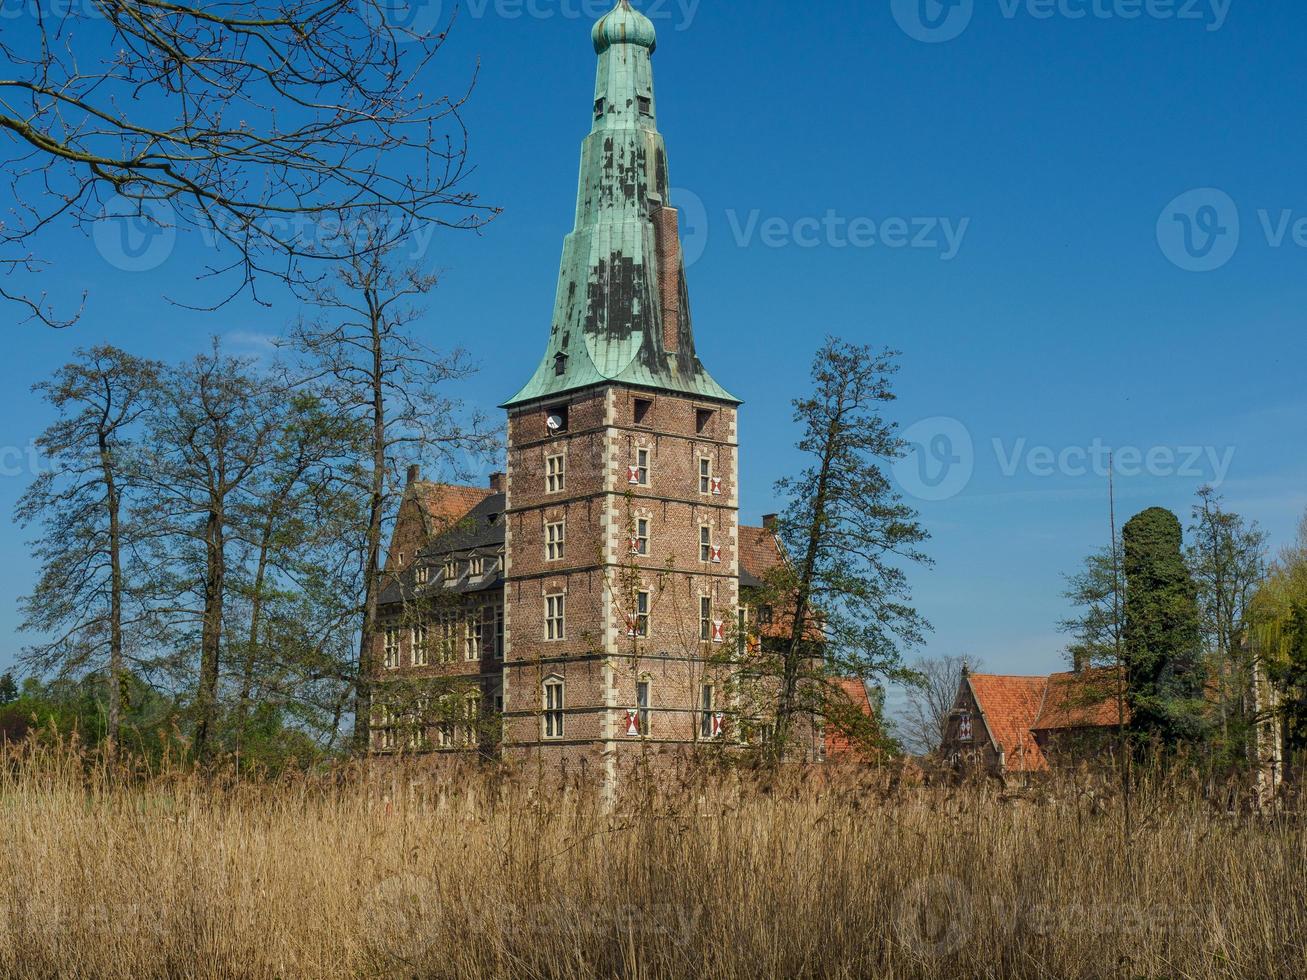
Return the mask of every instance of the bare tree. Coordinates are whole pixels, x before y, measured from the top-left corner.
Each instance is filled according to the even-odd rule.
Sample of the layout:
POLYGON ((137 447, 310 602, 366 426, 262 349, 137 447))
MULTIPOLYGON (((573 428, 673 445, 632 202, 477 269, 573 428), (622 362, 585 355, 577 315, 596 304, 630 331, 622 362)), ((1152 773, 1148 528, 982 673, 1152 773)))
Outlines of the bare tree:
POLYGON ((927 755, 937 750, 942 742, 950 714, 956 700, 964 666, 973 670, 983 665, 978 658, 961 656, 919 657, 910 664, 918 679, 906 688, 906 704, 899 717, 897 727, 905 747, 918 755, 927 755))
POLYGON ((159 526, 160 567, 168 570, 179 598, 193 597, 194 604, 179 602, 169 609, 178 623, 199 623, 199 659, 195 701, 194 755, 203 760, 215 731, 227 599, 229 594, 229 545, 234 522, 256 488, 259 471, 271 463, 270 447, 284 422, 281 411, 285 398, 249 372, 249 363, 223 355, 216 342, 212 351, 167 372, 153 397, 148 419, 147 458, 141 468, 155 497, 141 515, 159 526))
POLYGON ((140 525, 125 519, 125 501, 135 484, 129 459, 150 391, 158 378, 160 365, 107 346, 77 351, 77 360, 62 367, 51 380, 35 386, 59 415, 36 442, 55 468, 39 475, 18 503, 17 518, 24 526, 40 522, 44 535, 33 545, 43 568, 33 593, 22 600, 23 628, 49 636, 26 652, 27 662, 42 672, 72 673, 96 667, 107 652, 108 682, 106 749, 111 759, 116 753, 126 666, 124 629, 139 626, 146 613, 140 608, 128 615, 136 590, 125 569, 143 533, 140 525))
POLYGON ((358 550, 361 569, 358 609, 362 617, 355 682, 354 729, 356 750, 366 750, 371 712, 372 659, 371 650, 382 583, 381 549, 406 465, 434 457, 456 473, 466 470, 466 461, 491 451, 500 442, 478 415, 464 420, 461 403, 446 393, 449 384, 468 377, 472 370, 463 351, 438 352, 414 336, 408 328, 422 315, 419 299, 436 287, 437 277, 416 267, 398 265, 393 244, 374 236, 369 250, 340 262, 335 282, 316 288, 311 301, 322 311, 320 317, 296 328, 290 345, 305 359, 309 382, 324 385, 325 396, 342 417, 360 424, 365 430, 356 491, 363 520, 352 539, 358 550))
MULTIPOLYGON (((386 0, 247 0, 192 4, 161 0, 88 0, 84 3, 27 5, 28 18, 8 22, 0 42, 0 127, 9 149, 5 161, 15 213, 14 224, 0 226, 0 270, 23 278, 43 265, 34 236, 61 219, 83 228, 106 218, 106 208, 117 202, 137 220, 194 227, 233 249, 229 259, 206 272, 235 274, 233 293, 252 288, 259 273, 300 282, 302 259, 358 254, 358 243, 344 232, 360 214, 383 212, 393 240, 419 224, 474 229, 494 214, 461 187, 467 172, 467 135, 459 114, 475 78, 453 95, 432 96, 429 69, 453 22, 399 26, 386 0)), ((0 296, 18 302, 34 317, 55 326, 71 320, 21 286, 0 288, 0 296)))

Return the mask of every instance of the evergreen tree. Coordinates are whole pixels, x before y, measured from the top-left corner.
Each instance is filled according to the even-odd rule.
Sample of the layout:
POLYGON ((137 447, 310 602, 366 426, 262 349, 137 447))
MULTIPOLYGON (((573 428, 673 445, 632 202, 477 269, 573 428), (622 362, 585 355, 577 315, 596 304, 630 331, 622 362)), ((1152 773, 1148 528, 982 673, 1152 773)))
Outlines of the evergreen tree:
POLYGON ((794 417, 802 432, 797 447, 811 462, 800 474, 777 483, 777 492, 789 502, 777 529, 790 559, 770 578, 764 603, 780 610, 784 636, 775 649, 750 660, 748 672, 774 678, 778 690, 771 750, 778 757, 788 749, 800 716, 822 719, 835 726, 854 717, 838 680, 844 678, 916 679, 903 662, 901 648, 917 644, 930 626, 912 605, 906 567, 930 562, 920 547, 930 536, 890 482, 886 468, 907 451, 895 424, 881 413, 895 397, 892 386, 897 354, 828 338, 812 362, 813 393, 794 402, 794 417))
POLYGON ((17 700, 19 693, 17 685, 13 676, 12 672, 5 672, 0 678, 0 705, 7 705, 17 700))
POLYGON ((1133 517, 1123 529, 1124 569, 1126 580, 1124 638, 1128 701, 1132 713, 1131 727, 1140 738, 1157 740, 1170 746, 1199 739, 1203 729, 1204 666, 1200 653, 1200 619, 1196 587, 1182 554, 1182 528, 1177 516, 1164 508, 1152 508, 1133 517))

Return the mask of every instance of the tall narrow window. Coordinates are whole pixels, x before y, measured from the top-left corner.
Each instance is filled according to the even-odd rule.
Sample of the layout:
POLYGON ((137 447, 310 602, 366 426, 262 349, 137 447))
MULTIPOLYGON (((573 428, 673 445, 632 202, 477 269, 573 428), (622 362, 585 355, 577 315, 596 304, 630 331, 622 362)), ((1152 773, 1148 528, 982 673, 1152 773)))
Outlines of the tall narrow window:
POLYGON ((485 624, 479 611, 471 613, 467 628, 465 642, 465 660, 470 662, 480 660, 482 656, 485 624))
POLYGON ((389 627, 385 629, 384 640, 384 669, 397 669, 400 665, 400 630, 396 627, 389 627))
POLYGON ((712 465, 710 457, 700 457, 699 462, 699 492, 702 494, 710 494, 712 485, 712 465))
POLYGON ((713 420, 714 412, 708 409, 696 409, 696 431, 701 434, 705 432, 710 426, 713 420))
POLYGON ((649 414, 653 404, 650 399, 636 398, 633 404, 633 420, 636 425, 643 425, 647 423, 649 414))
POLYGON ((642 679, 637 682, 636 695, 639 731, 641 736, 646 736, 650 735, 651 683, 650 679, 642 679))
POLYGON ((549 641, 563 640, 565 636, 565 595, 549 595, 545 599, 545 638, 549 641))
POLYGON ((565 487, 565 457, 561 454, 548 456, 545 461, 546 465, 546 490, 550 493, 561 492, 565 487))
POLYGON ((457 577, 457 561, 453 559, 445 560, 443 568, 443 576, 446 581, 451 581, 457 577))
POLYGON ((637 637, 648 637, 650 624, 650 593, 646 591, 638 591, 636 596, 633 628, 637 637))
POLYGON ((712 601, 710 596, 701 596, 699 613, 700 621, 700 639, 704 641, 709 641, 712 636, 712 601))
POLYGON ((492 636, 492 657, 497 660, 502 660, 504 655, 504 614, 503 607, 499 605, 486 607, 484 613, 486 621, 492 624, 493 631, 492 636))
POLYGON ((645 556, 649 555, 649 519, 640 518, 635 521, 635 533, 631 540, 631 546, 630 550, 632 555, 645 556))
POLYGON ((705 562, 710 562, 713 557, 713 549, 710 526, 705 525, 700 527, 700 561, 705 562))
POLYGON ((485 569, 485 557, 477 556, 469 559, 469 574, 474 577, 480 577, 484 575, 485 569))
POLYGON ((565 689, 562 678, 550 678, 543 683, 543 706, 544 710, 543 725, 543 733, 545 738, 563 738, 564 732, 565 689))
POLYGON ((648 116, 652 115, 652 101, 650 96, 637 96, 637 105, 641 115, 648 116))
POLYGON ((564 556, 565 534, 565 526, 563 522, 546 524, 546 558, 550 561, 561 560, 564 556))
POLYGON ((700 710, 700 735, 704 740, 714 737, 716 727, 714 713, 714 685, 704 683, 701 687, 700 710))
POLYGON ((413 628, 411 640, 412 646, 412 662, 414 667, 424 667, 430 664, 429 631, 427 625, 419 625, 413 628))
POLYGON ((414 575, 416 585, 426 585, 429 581, 429 566, 425 565, 418 565, 415 569, 414 575))
POLYGON ((628 482, 632 485, 649 486, 649 449, 636 449, 635 454, 635 462, 628 467, 628 482))
POLYGON ((463 720, 462 743, 466 746, 476 746, 479 742, 480 696, 480 692, 470 691, 463 698, 463 720))
POLYGON ((440 628, 440 656, 441 662, 448 663, 452 662, 456 659, 459 622, 457 615, 451 612, 446 612, 441 615, 439 624, 440 628))

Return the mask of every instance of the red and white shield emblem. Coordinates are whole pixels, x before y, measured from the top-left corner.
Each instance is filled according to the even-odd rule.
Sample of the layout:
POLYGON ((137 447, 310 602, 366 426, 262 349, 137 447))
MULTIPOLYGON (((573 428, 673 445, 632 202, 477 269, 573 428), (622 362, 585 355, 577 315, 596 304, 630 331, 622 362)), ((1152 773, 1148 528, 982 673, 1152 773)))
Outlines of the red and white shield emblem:
POLYGON ((710 479, 710 491, 712 495, 721 495, 723 491, 722 488, 722 479, 720 478, 714 477, 710 479))
POLYGON ((627 637, 630 638, 636 638, 638 634, 636 620, 632 617, 626 617, 627 637))
POLYGON ((640 483, 640 476, 638 467, 634 466, 628 466, 627 472, 628 474, 628 484, 637 485, 640 483))
POLYGON ((721 736, 724 728, 724 713, 718 712, 713 715, 712 722, 712 737, 716 738, 721 736))
POLYGON ((632 537, 629 541, 629 549, 631 555, 639 555, 641 552, 639 539, 632 537))
POLYGON ((724 642, 724 622, 720 620, 716 620, 712 622, 711 631, 711 638, 713 643, 720 643, 724 642))
POLYGON ((626 733, 628 737, 637 737, 640 735, 639 716, 637 710, 627 710, 627 724, 626 733))
POLYGON ((722 557, 721 549, 718 547, 711 547, 710 552, 710 558, 712 563, 721 563, 722 557))

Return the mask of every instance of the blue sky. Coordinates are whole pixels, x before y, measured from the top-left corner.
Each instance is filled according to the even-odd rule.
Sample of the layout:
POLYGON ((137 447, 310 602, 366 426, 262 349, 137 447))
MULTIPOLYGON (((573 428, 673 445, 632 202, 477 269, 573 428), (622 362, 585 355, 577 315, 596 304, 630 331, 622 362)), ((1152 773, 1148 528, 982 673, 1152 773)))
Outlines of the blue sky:
MULTIPOLYGON (((903 351, 896 415, 923 449, 898 475, 931 530, 935 567, 913 575, 917 602, 936 628, 925 653, 979 655, 992 670, 1039 673, 1061 666, 1062 574, 1108 538, 1106 481, 1092 463, 1110 447, 1121 452, 1118 503, 1123 516, 1156 504, 1186 515, 1196 487, 1219 477, 1228 502, 1285 542, 1307 506, 1307 389, 1304 384, 1307 206, 1304 45, 1307 6, 1239 0, 961 0, 893 0, 851 4, 644 0, 660 34, 655 74, 674 187, 686 221, 690 287, 700 354, 717 379, 746 401, 741 418, 744 520, 774 509, 771 483, 796 465, 788 399, 805 388, 809 358, 824 332, 903 351)), ((425 259, 444 275, 421 328, 433 345, 466 347, 482 367, 464 394, 487 410, 513 393, 535 366, 548 332, 561 241, 572 221, 579 145, 590 124, 594 60, 588 37, 594 0, 468 0, 429 84, 455 90, 479 61, 480 81, 467 112, 477 172, 470 185, 504 213, 481 234, 435 233, 425 259)), ((40 244, 55 260, 44 281, 55 297, 91 292, 82 322, 63 333, 9 321, 11 355, 0 363, 0 510, 8 511, 31 475, 24 449, 48 418, 29 386, 68 359, 74 347, 106 341, 164 359, 190 355, 217 333, 235 350, 257 354, 296 317, 296 305, 273 290, 271 309, 241 299, 207 315, 170 306, 162 296, 212 297, 212 287, 190 281, 207 258, 203 245, 184 233, 158 267, 128 274, 72 229, 55 229, 40 244)), ((0 592, 17 597, 35 575, 22 530, 4 524, 0 592)), ((0 667, 18 651, 16 603, 0 603, 0 667)))

